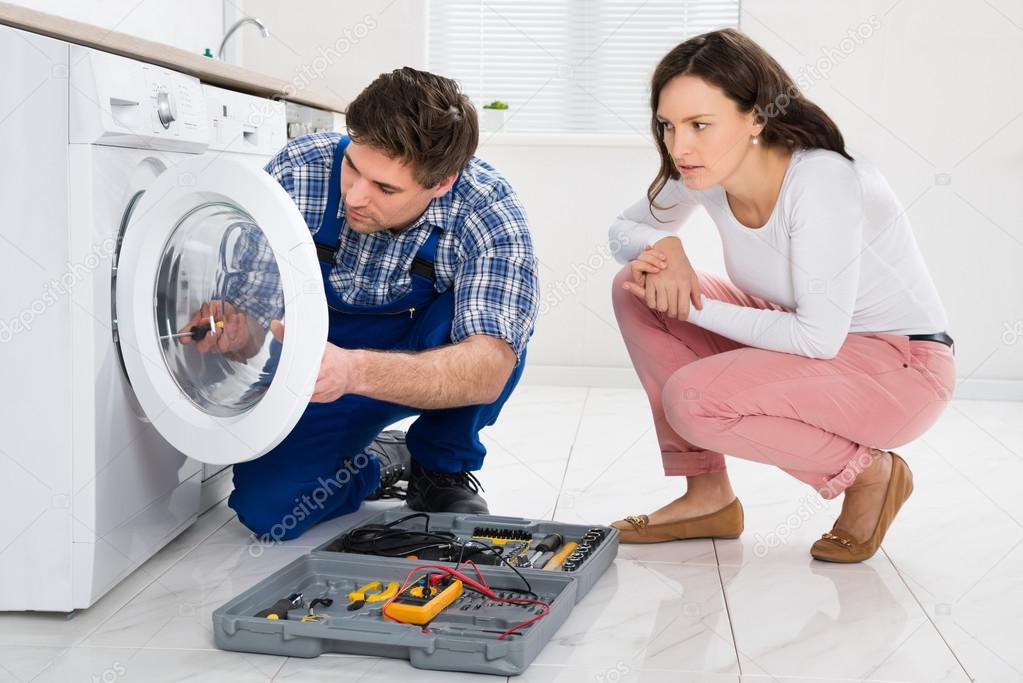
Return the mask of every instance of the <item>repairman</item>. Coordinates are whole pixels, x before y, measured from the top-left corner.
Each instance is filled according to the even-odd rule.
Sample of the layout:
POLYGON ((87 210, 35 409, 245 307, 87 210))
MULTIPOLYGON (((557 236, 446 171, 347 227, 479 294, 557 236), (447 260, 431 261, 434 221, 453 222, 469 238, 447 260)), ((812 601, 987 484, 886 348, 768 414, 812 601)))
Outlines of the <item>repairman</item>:
MULTIPOLYGON (((481 468, 486 450, 479 438, 480 429, 494 423, 520 378, 538 309, 538 266, 523 207, 506 178, 474 155, 480 135, 474 106, 451 79, 406 67, 380 76, 352 101, 346 112, 347 135, 331 132, 308 134, 290 141, 265 167, 293 199, 312 232, 319 254, 329 312, 329 335, 311 402, 292 432, 276 447, 258 459, 234 465, 234 489, 228 501, 242 523, 258 535, 281 541, 297 537, 313 525, 355 511, 365 499, 404 496, 408 506, 418 511, 488 513, 473 471, 481 468), (419 415, 406 433, 382 430, 401 419, 419 415)), ((245 285, 196 314, 198 323, 216 317, 226 321, 220 334, 181 339, 201 351, 240 354, 260 345, 248 337, 268 327, 278 345, 286 338, 277 270, 265 241, 251 240, 245 285)))

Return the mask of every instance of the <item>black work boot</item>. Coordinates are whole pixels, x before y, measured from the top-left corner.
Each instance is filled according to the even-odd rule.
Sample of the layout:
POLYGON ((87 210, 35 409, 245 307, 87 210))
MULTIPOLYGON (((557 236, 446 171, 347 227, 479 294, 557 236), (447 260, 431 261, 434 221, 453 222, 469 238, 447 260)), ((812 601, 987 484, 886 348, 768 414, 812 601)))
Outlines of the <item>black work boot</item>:
POLYGON ((413 459, 411 467, 407 496, 405 501, 407 506, 414 510, 424 512, 449 512, 483 514, 488 514, 489 510, 486 501, 477 493, 483 488, 474 475, 468 472, 451 473, 428 471, 423 468, 413 459))
POLYGON ((400 486, 399 482, 409 480, 411 455, 406 445, 405 432, 398 430, 389 430, 380 433, 372 443, 365 449, 366 453, 377 460, 380 466, 380 483, 377 489, 366 498, 366 500, 393 499, 404 500, 406 496, 406 489, 400 486))

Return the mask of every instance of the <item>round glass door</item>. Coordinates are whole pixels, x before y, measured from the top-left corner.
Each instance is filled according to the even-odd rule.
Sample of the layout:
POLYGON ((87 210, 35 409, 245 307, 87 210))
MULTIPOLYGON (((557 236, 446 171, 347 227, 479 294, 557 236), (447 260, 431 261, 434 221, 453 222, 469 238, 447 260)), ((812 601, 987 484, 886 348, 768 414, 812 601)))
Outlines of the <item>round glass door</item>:
POLYGON ((190 457, 212 464, 229 464, 259 457, 282 440, 302 415, 314 388, 327 335, 327 310, 318 260, 309 230, 289 195, 266 173, 231 160, 199 156, 170 167, 142 195, 129 218, 118 258, 115 291, 119 345, 131 385, 146 416, 169 442, 190 457))
POLYGON ((262 398, 272 381, 279 362, 283 342, 275 337, 270 323, 286 317, 279 269, 270 247, 255 220, 238 207, 220 203, 198 205, 181 219, 170 235, 156 275, 155 315, 163 358, 179 389, 200 409, 214 416, 233 416, 247 411, 262 398))

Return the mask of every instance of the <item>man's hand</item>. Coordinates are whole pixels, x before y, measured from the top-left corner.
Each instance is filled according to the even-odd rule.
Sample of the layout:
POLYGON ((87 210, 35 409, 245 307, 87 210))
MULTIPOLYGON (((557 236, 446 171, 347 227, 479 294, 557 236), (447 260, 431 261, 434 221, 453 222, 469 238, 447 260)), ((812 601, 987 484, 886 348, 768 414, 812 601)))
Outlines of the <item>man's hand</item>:
POLYGON ((667 237, 652 246, 647 246, 637 259, 630 262, 633 281, 623 284, 626 290, 644 300, 650 308, 665 313, 666 317, 682 320, 688 319, 691 301, 698 309, 702 309, 701 293, 698 278, 687 257, 677 237, 667 237))
POLYGON ((193 326, 209 326, 211 315, 215 322, 224 322, 222 329, 215 327, 200 340, 196 341, 189 336, 180 337, 179 342, 184 345, 195 345, 196 350, 201 353, 220 352, 229 358, 243 362, 256 354, 262 345, 263 333, 258 321, 228 302, 217 300, 202 304, 200 308, 178 332, 182 333, 189 332, 193 326))
MULTIPOLYGON (((351 360, 348 351, 328 342, 323 353, 319 373, 310 402, 332 402, 349 392, 351 376, 351 360)), ((275 320, 270 325, 271 333, 278 342, 283 343, 284 337, 284 326, 281 321, 275 320)))
POLYGON ((325 348, 319 373, 311 400, 311 402, 332 402, 349 392, 352 368, 348 351, 328 342, 325 348))

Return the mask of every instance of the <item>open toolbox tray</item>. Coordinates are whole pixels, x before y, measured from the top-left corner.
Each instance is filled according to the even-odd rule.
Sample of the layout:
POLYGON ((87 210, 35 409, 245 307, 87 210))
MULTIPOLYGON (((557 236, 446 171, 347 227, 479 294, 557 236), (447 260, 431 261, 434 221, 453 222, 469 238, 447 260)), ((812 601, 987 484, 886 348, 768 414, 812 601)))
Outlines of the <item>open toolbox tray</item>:
MULTIPOLYGON (((368 602, 356 611, 349 611, 347 593, 373 581, 401 583, 414 567, 427 563, 455 568, 456 563, 340 552, 336 551, 344 532, 281 569, 217 609, 212 615, 216 646, 228 650, 311 658, 326 652, 405 658, 416 668, 509 675, 522 673, 565 621, 578 600, 585 595, 614 560, 618 545, 618 531, 611 527, 601 527, 607 535, 574 572, 516 566, 540 599, 550 604, 548 615, 500 640, 499 634, 537 614, 529 606, 491 603, 481 595, 468 590, 424 627, 390 620, 382 615, 383 602, 368 602), (288 611, 288 618, 275 620, 254 616, 283 598, 297 592, 304 594, 304 605, 288 611), (324 621, 302 623, 309 602, 324 595, 333 599, 331 607, 317 607, 315 612, 327 615, 324 621)), ((430 531, 447 531, 469 539, 477 529, 501 529, 530 540, 531 546, 550 533, 559 532, 567 542, 579 540, 592 526, 501 516, 430 512, 430 531)), ((488 585, 498 593, 525 588, 521 577, 505 565, 477 565, 488 585)), ((383 511, 357 525, 387 524, 414 513, 404 506, 383 511)), ((401 528, 423 529, 412 520, 401 524, 401 528)), ((508 592, 507 597, 525 597, 508 592)))
MULTIPOLYGON (((430 530, 450 532, 462 538, 471 538, 475 529, 498 529, 528 534, 532 546, 549 534, 560 533, 566 542, 579 540, 591 528, 602 528, 606 533, 604 540, 577 570, 570 572, 556 572, 569 575, 577 580, 576 597, 577 601, 586 595, 600 577, 612 563, 617 553, 619 532, 615 528, 596 525, 567 524, 549 520, 534 520, 516 517, 457 513, 429 513, 430 530)), ((414 513, 405 506, 388 509, 363 521, 358 525, 388 524, 414 513)), ((311 551, 315 555, 335 556, 339 554, 363 557, 339 552, 337 548, 346 531, 311 551)), ((528 577, 538 572, 546 575, 553 572, 540 569, 516 567, 528 577)), ((401 528, 422 529, 424 525, 416 519, 402 524, 401 528)), ((505 564, 493 566, 512 572, 505 564)), ((436 562, 445 565, 456 566, 455 562, 436 562)), ((550 554, 538 563, 542 566, 550 554)))

